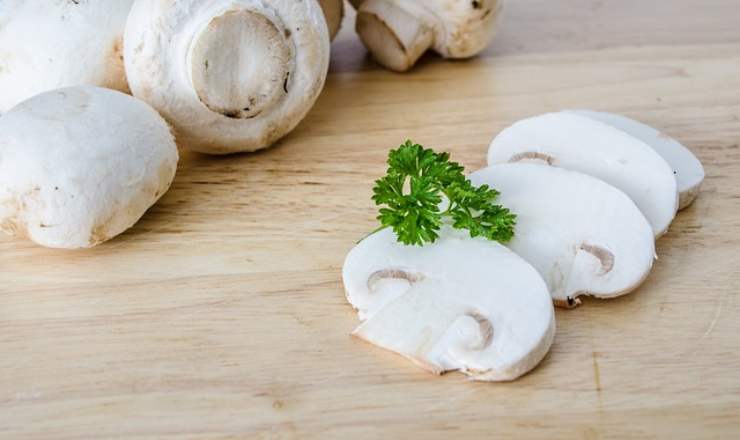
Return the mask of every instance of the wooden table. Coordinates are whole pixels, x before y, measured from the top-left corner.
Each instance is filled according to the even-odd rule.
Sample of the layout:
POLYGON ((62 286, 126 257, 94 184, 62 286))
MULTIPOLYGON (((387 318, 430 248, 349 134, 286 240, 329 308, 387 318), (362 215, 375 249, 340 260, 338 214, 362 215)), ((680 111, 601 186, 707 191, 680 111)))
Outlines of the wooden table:
POLYGON ((351 19, 333 49, 333 61, 325 92, 305 123, 275 148, 256 154, 219 158, 185 153, 173 188, 130 232, 93 250, 74 252, 48 250, 20 241, 0 237, 0 437, 9 439, 126 437, 133 438, 463 438, 740 438, 740 63, 740 0, 517 0, 511 2, 500 36, 483 56, 468 62, 446 62, 428 56, 412 74, 396 75, 373 65, 351 31, 351 19), (407 138, 450 152, 471 170, 483 166, 487 145, 494 134, 518 118, 574 106, 621 112, 667 131, 691 147, 704 163, 708 176, 697 203, 678 217, 657 247, 660 258, 647 282, 634 294, 612 301, 587 300, 580 309, 557 312, 558 333, 551 353, 535 371, 513 384, 475 384, 457 373, 436 378, 395 355, 348 337, 358 320, 344 297, 339 271, 347 250, 375 225, 370 193, 373 180, 384 172, 386 151, 407 138))

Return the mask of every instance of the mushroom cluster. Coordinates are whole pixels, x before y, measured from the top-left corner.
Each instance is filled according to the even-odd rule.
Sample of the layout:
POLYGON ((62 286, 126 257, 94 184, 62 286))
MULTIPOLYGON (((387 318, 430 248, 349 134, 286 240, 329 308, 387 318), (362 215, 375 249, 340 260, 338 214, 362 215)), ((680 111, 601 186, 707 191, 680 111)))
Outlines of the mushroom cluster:
POLYGON ((519 121, 496 136, 488 151, 488 166, 468 176, 475 187, 486 185, 500 192, 498 202, 518 215, 515 236, 506 245, 471 237, 444 226, 437 241, 422 247, 405 246, 387 229, 370 235, 351 250, 344 263, 343 278, 348 300, 358 312, 361 323, 353 334, 378 346, 398 353, 431 372, 459 371, 482 381, 513 380, 531 370, 544 357, 553 339, 555 326, 552 305, 571 309, 582 303, 579 297, 612 298, 632 292, 647 278, 655 259, 655 240, 667 230, 678 209, 684 209, 694 200, 705 175, 699 159, 677 141, 644 124, 619 115, 583 110, 547 114, 519 121))
POLYGON ((146 0, 85 0, 75 1, 11 0, 0 2, 0 146, 0 229, 12 235, 27 237, 40 245, 58 248, 92 247, 117 235, 133 225, 168 188, 173 179, 178 158, 174 137, 180 146, 204 153, 221 154, 252 151, 270 146, 295 128, 314 104, 324 85, 329 64, 329 46, 340 27, 344 12, 343 0, 192 0, 170 1, 146 0))

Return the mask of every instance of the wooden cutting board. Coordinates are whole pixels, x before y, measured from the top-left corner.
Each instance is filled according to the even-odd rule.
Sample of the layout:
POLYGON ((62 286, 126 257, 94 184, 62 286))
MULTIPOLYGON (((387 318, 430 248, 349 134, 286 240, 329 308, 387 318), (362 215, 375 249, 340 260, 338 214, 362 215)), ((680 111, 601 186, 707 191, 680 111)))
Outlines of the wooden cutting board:
POLYGON ((446 62, 428 56, 414 72, 400 76, 373 65, 352 32, 352 15, 333 49, 333 61, 325 92, 305 123, 273 149, 252 155, 214 157, 185 153, 173 188, 130 232, 93 250, 65 252, 43 249, 23 241, 0 237, 0 437, 9 439, 126 437, 133 438, 437 438, 740 438, 740 74, 740 0, 512 0, 500 36, 482 57, 466 62, 446 62), (448 150, 470 170, 483 166, 488 142, 498 131, 519 118, 563 108, 591 108, 624 113, 664 130, 689 146, 706 165, 707 179, 697 202, 679 216, 657 247, 660 258, 647 282, 634 294, 612 301, 588 301, 576 310, 557 312, 558 333, 551 353, 535 371, 513 384, 475 384, 459 374, 434 377, 396 356, 348 336, 358 320, 344 298, 340 275, 344 254, 375 224, 370 192, 373 180, 384 172, 386 151, 409 137, 430 147, 448 150))

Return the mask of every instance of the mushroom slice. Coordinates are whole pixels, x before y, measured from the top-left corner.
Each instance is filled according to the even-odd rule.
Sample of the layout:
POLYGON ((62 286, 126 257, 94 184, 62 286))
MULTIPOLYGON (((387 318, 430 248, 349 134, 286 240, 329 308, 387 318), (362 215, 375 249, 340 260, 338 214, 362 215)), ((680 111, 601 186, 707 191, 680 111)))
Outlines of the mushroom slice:
POLYGON ((481 239, 472 239, 463 232, 443 227, 438 241, 423 247, 407 246, 399 243, 391 229, 374 233, 358 244, 347 256, 342 272, 348 300, 357 310, 362 323, 352 334, 376 345, 403 355, 421 367, 438 374, 446 371, 459 370, 477 380, 490 381, 513 380, 534 368, 547 353, 554 337, 555 324, 552 304, 545 284, 535 269, 502 245, 481 239))
POLYGON ((356 24, 356 30, 365 45, 379 63, 389 69, 402 72, 410 69, 427 50, 432 49, 446 58, 469 58, 481 52, 492 40, 497 30, 504 4, 504 0, 457 1, 443 0, 354 0, 350 2, 358 9, 356 24))
POLYGON ((640 140, 611 126, 587 117, 567 112, 547 114, 522 120, 505 129, 492 141, 488 154, 488 165, 511 162, 536 162, 578 171, 598 178, 620 189, 633 199, 650 223, 656 237, 665 232, 675 216, 678 204, 677 182, 668 163, 649 146, 640 140))
POLYGON ((94 246, 121 233, 133 225, 168 189, 174 177, 179 153, 167 123, 153 109, 137 99, 116 91, 90 86, 80 86, 46 92, 21 103, 0 119, 0 229, 14 236, 24 236, 41 245, 54 248, 85 248, 94 246))
POLYGON ((176 129, 180 141, 191 149, 205 153, 222 154, 251 151, 267 147, 289 132, 305 117, 322 90, 329 65, 329 32, 319 3, 315 1, 274 0, 269 2, 253 0, 185 0, 171 1, 135 0, 126 28, 124 46, 126 69, 132 92, 158 110, 176 129))
POLYGON ((694 201, 699 191, 705 175, 704 169, 701 163, 689 149, 676 140, 657 130, 645 124, 621 115, 611 113, 586 110, 573 110, 571 112, 600 121, 623 131, 639 139, 654 149, 673 169, 677 180, 679 195, 679 210, 685 209, 694 201))
POLYGON ((645 217, 627 195, 603 181, 581 173, 539 164, 516 163, 491 166, 473 173, 470 178, 475 185, 487 184, 502 192, 498 201, 517 214, 516 234, 507 246, 535 267, 545 280, 556 305, 566 307, 573 307, 580 303, 578 296, 587 295, 602 298, 610 298, 628 293, 636 288, 649 274, 655 255, 654 241, 651 228, 645 217))
POLYGON ((38 0, 1 0, 0 5, 0 100, 0 112, 5 112, 26 99, 43 92, 62 87, 81 85, 95 85, 128 92, 123 60, 123 34, 127 16, 133 0, 58 1, 38 0))

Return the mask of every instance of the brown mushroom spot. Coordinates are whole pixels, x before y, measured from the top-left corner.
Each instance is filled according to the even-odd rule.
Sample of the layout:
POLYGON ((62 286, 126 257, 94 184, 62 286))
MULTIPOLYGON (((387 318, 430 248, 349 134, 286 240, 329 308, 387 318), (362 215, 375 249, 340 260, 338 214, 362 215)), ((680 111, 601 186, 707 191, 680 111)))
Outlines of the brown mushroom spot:
POLYGON ((375 292, 378 282, 387 279, 406 280, 409 284, 413 284, 423 279, 423 275, 419 274, 413 274, 400 269, 385 269, 383 270, 377 271, 370 275, 367 282, 367 286, 370 292, 375 292))
POLYGON ((542 153, 529 151, 525 152, 516 154, 509 159, 508 163, 514 163, 523 161, 536 160, 544 162, 552 166, 555 162, 555 158, 549 155, 542 153))
POLYGON ((124 63, 123 46, 123 42, 122 37, 116 37, 113 41, 111 46, 105 58, 105 71, 102 86, 121 91, 126 93, 130 93, 130 91, 126 78, 124 63))
POLYGON ((601 263, 601 275, 605 274, 609 272, 613 269, 615 262, 615 258, 614 254, 610 251, 602 247, 595 245, 584 243, 582 243, 579 249, 589 253, 598 259, 601 263))
POLYGON ((479 312, 477 311, 470 311, 465 315, 470 317, 476 321, 479 327, 481 337, 480 341, 471 348, 474 350, 483 350, 491 345, 493 338, 494 330, 491 321, 479 312))

